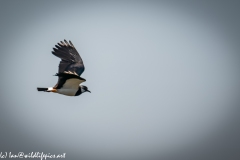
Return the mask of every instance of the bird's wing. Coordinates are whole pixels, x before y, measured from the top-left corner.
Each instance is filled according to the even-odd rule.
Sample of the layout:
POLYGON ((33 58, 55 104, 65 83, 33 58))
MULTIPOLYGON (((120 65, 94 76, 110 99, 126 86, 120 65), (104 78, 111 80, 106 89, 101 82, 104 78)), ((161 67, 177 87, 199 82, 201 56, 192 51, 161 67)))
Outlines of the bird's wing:
POLYGON ((69 41, 69 44, 65 39, 63 43, 61 40, 59 44, 54 46, 57 48, 53 48, 52 54, 53 54, 58 57, 62 59, 61 60, 59 65, 59 69, 58 73, 63 73, 64 71, 68 72, 69 71, 73 73, 75 72, 79 76, 82 74, 85 68, 82 60, 79 54, 75 48, 71 41, 69 41))
POLYGON ((63 85, 61 89, 78 89, 79 88, 79 84, 83 82, 79 79, 75 78, 70 78, 72 79, 67 79, 63 85))
POLYGON ((58 82, 53 88, 55 89, 66 88, 64 89, 69 89, 78 88, 80 83, 87 81, 83 78, 82 78, 75 74, 70 72, 66 72, 62 73, 58 73, 55 75, 59 77, 58 82))

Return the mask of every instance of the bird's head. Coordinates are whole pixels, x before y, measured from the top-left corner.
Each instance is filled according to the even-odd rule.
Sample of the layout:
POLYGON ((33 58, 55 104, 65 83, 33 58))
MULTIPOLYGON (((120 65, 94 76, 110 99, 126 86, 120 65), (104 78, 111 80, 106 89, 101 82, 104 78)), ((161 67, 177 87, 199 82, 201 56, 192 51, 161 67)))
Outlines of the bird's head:
POLYGON ((82 85, 80 85, 81 89, 81 90, 82 93, 86 92, 90 92, 91 93, 86 86, 82 85))

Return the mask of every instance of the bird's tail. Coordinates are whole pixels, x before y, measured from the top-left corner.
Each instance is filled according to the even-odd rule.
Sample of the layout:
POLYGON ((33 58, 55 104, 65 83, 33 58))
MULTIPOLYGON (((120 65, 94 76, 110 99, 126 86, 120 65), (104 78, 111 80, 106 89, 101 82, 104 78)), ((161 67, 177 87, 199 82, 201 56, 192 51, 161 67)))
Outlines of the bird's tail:
POLYGON ((38 87, 37 90, 40 91, 46 91, 44 92, 48 91, 48 88, 42 88, 38 87))

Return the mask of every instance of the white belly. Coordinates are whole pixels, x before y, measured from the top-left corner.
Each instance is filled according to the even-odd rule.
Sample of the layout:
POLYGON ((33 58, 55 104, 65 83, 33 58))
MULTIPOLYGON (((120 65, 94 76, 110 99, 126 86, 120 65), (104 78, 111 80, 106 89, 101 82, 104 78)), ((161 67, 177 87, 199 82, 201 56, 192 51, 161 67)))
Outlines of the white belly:
POLYGON ((75 96, 75 95, 78 90, 76 89, 57 89, 57 93, 69 96, 75 96))

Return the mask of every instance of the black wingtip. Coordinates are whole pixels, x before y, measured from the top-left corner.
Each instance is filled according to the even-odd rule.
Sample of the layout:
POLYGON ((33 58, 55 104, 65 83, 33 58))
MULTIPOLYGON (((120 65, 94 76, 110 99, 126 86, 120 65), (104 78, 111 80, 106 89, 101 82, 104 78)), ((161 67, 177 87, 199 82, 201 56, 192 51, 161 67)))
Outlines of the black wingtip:
POLYGON ((56 45, 54 46, 58 49, 62 48, 60 46, 56 45))
POLYGON ((62 41, 60 41, 62 45, 62 46, 66 46, 66 44, 62 41))
POLYGON ((69 40, 70 45, 74 48, 75 48, 72 42, 69 40))
POLYGON ((56 43, 60 46, 64 46, 60 43, 56 43))
POLYGON ((69 45, 68 41, 64 39, 65 44, 68 46, 69 46, 69 45))

